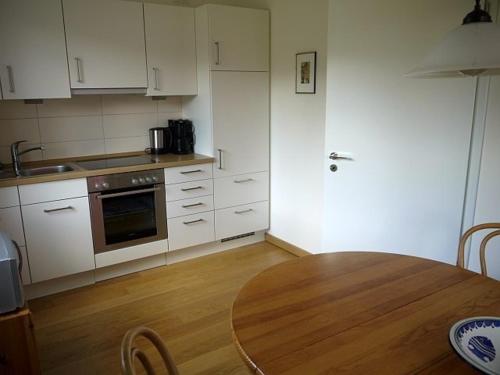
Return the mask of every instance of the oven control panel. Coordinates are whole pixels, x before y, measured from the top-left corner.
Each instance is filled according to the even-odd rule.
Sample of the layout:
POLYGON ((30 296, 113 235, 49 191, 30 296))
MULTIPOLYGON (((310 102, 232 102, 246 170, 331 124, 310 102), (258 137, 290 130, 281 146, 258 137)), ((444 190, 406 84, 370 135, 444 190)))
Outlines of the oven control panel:
POLYGON ((164 183, 164 174, 163 169, 158 169, 156 170, 141 171, 135 172, 123 173, 100 176, 96 176, 87 178, 88 192, 96 192, 129 188, 152 185, 164 183))

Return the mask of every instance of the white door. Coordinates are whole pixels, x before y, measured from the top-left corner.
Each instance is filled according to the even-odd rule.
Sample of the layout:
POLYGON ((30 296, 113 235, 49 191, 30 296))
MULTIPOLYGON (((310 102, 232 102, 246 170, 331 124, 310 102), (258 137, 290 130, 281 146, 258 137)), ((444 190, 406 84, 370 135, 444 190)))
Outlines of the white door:
POLYGON ((209 5, 208 8, 211 48, 212 53, 211 68, 213 70, 254 71, 269 71, 269 11, 263 10, 215 5, 209 5))
POLYGON ((33 283, 91 270, 95 268, 88 197, 78 198, 22 206, 22 212, 25 230, 26 241, 29 257, 31 274, 33 283))
POLYGON ((268 171, 269 167, 269 75, 265 72, 226 72, 218 71, 212 73, 212 93, 214 140, 214 154, 216 158, 216 163, 214 167, 214 177, 221 177, 254 172, 268 171))
POLYGON ((193 8, 171 6, 158 4, 144 3, 144 10, 147 60, 148 68, 148 88, 147 95, 155 96, 162 95, 197 95, 196 62, 195 29, 193 8))
POLYGON ((70 76, 72 88, 147 88, 147 75, 145 48, 143 10, 141 3, 117 0, 63 0, 70 76))
MULTIPOLYGON (((482 156, 475 214, 474 221, 474 225, 491 222, 500 222, 500 148, 500 107, 498 104, 500 100, 500 77, 492 77, 489 92, 489 99, 487 108, 486 123, 482 156)), ((487 249, 486 256, 488 275, 500 280, 500 237, 496 237, 489 242, 487 249)), ((472 246, 468 264, 470 269, 480 272, 479 253, 479 246, 481 241, 489 231, 484 231, 480 234, 473 236, 472 241, 472 246)))
POLYGON ((456 262, 465 188, 469 144, 472 120, 474 92, 474 80, 470 78, 421 80, 405 78, 404 74, 417 64, 432 45, 448 31, 459 25, 463 16, 472 8, 469 0, 418 1, 382 0, 375 2, 368 0, 355 1, 330 0, 326 154, 334 152, 351 154, 354 160, 329 161, 325 166, 326 179, 325 194, 324 251, 358 250, 391 252, 414 255, 452 263, 456 262), (329 164, 337 164, 338 171, 333 173, 329 171, 329 164))
POLYGON ((70 92, 62 10, 60 0, 1 0, 0 5, 0 73, 1 89, 4 99, 70 98, 70 92))

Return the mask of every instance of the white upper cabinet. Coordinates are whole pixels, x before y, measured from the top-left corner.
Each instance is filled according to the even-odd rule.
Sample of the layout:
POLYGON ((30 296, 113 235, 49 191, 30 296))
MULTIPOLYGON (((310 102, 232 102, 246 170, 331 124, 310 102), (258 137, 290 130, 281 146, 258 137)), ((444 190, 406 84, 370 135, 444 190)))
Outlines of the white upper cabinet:
POLYGON ((4 99, 67 98, 71 96, 69 83, 62 9, 60 0, 0 0, 0 81, 4 99))
POLYGON ((71 88, 76 89, 133 88, 147 88, 147 74, 145 50, 143 7, 142 3, 117 0, 63 0, 69 68, 70 72, 71 88))
POLYGON ((148 70, 148 86, 147 95, 155 96, 162 95, 197 95, 195 30, 194 12, 192 8, 145 3, 144 8, 146 47, 148 70))
POLYGON ((211 47, 211 62, 210 66, 212 70, 255 71, 269 71, 269 11, 263 10, 215 5, 207 5, 209 31, 211 47))
POLYGON ((214 178, 269 170, 269 78, 267 72, 212 72, 213 137, 216 161, 214 168, 214 178))

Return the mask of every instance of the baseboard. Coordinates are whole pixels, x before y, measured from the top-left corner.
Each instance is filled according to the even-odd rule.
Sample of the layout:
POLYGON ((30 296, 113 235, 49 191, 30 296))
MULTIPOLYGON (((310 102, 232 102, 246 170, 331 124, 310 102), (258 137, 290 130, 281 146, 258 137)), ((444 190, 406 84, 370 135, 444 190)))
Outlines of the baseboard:
POLYGON ((311 255, 311 253, 307 251, 289 243, 274 236, 266 232, 265 236, 265 240, 270 243, 290 253, 299 257, 310 255, 311 255))

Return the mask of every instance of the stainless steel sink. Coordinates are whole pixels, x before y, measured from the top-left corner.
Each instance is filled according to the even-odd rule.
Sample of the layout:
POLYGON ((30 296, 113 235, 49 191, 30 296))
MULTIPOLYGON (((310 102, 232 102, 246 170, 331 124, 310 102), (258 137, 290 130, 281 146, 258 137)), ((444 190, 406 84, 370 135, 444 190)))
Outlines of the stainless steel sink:
POLYGON ((21 176, 27 177, 31 176, 35 176, 49 174, 62 173, 72 171, 75 169, 69 165, 56 165, 54 166, 47 166, 32 168, 22 169, 21 172, 21 176))

